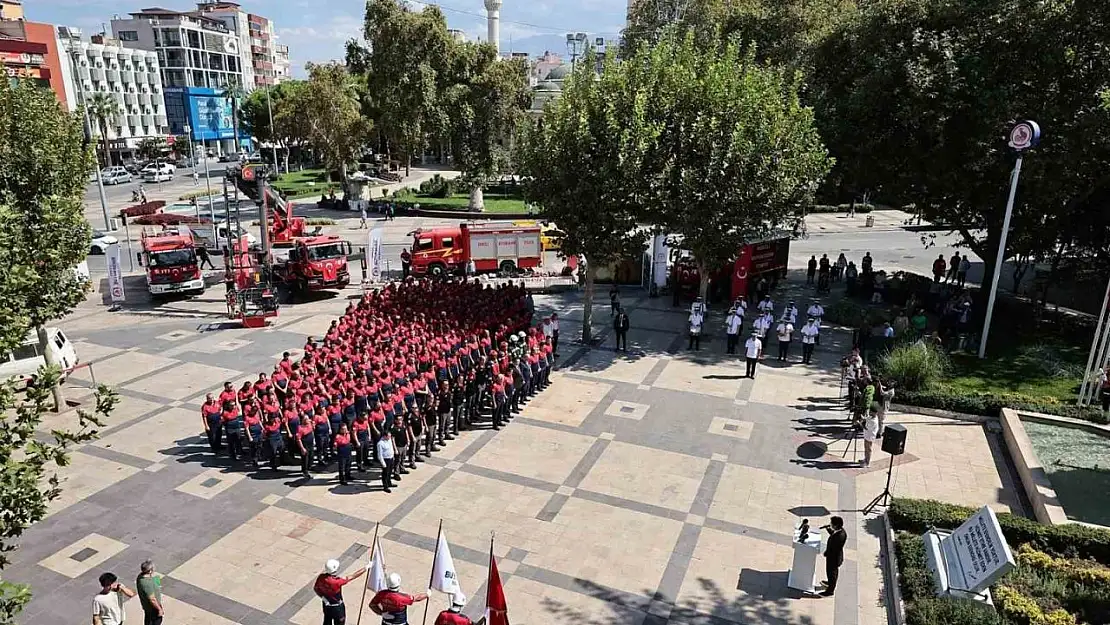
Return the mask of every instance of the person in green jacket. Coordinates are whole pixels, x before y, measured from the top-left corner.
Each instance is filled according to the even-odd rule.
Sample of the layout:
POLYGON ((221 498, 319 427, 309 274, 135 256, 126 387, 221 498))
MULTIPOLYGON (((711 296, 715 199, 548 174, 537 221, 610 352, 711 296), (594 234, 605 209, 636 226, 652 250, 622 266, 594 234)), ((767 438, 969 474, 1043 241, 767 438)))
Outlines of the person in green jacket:
POLYGON ((140 572, 136 581, 136 589, 144 614, 144 625, 162 625, 164 614, 164 610, 162 602, 162 575, 155 573, 154 565, 151 560, 145 560, 140 567, 140 572))

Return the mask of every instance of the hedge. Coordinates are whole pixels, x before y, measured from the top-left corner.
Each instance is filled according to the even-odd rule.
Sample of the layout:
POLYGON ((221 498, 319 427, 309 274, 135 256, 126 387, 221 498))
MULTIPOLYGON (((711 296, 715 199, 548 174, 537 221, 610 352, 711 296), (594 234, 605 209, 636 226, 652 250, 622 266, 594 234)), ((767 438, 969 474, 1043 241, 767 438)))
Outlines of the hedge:
MULTIPOLYGON (((1070 524, 1051 526, 1007 513, 997 514, 1001 528, 1008 542, 1013 545, 1028 545, 1055 557, 1091 559, 1110 567, 1110 531, 1077 524, 1070 524)), ((887 513, 895 530, 921 534, 930 528, 955 529, 978 509, 931 500, 895 498, 887 513)))
MULTIPOLYGON (((836 205, 813 205, 805 209, 806 214, 848 213, 851 204, 845 203, 836 205)), ((855 206, 856 213, 871 213, 874 209, 874 205, 870 204, 857 203, 855 206)))
POLYGON ((900 532, 895 541, 895 557, 899 573, 899 584, 906 607, 906 625, 998 625, 1002 623, 1000 616, 993 610, 976 603, 956 598, 935 596, 932 576, 927 567, 924 542, 920 536, 900 532))
POLYGON ((1097 408, 1085 407, 1059 403, 1017 393, 976 393, 935 388, 921 391, 898 391, 895 396, 894 403, 976 415, 996 417, 1000 414, 1002 408, 1006 407, 1021 411, 1035 412, 1079 419, 1101 424, 1110 424, 1110 419, 1097 408))

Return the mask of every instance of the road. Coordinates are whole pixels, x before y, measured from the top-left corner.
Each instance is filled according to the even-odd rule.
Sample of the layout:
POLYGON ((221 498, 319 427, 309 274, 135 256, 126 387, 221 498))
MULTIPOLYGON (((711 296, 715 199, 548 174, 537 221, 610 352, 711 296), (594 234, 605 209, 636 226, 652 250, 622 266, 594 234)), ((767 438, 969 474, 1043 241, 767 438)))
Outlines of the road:
MULTIPOLYGON (((104 186, 105 194, 108 204, 109 217, 116 217, 122 208, 133 205, 132 194, 140 185, 144 186, 149 200, 162 199, 173 202, 183 194, 203 189, 206 182, 203 162, 198 168, 199 178, 199 185, 193 185, 192 168, 178 168, 173 181, 161 183, 144 183, 136 176, 131 183, 104 186)), ((84 196, 85 216, 95 229, 105 229, 104 218, 96 182, 88 183, 84 196)), ((229 163, 220 163, 210 158, 208 165, 208 173, 213 190, 217 191, 221 189, 224 172, 229 163)))

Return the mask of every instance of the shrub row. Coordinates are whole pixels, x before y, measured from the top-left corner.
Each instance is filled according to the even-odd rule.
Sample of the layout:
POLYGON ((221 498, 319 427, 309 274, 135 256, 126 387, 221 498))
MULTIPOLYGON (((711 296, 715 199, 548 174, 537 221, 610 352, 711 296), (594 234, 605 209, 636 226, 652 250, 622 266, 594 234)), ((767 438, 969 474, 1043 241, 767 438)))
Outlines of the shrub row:
POLYGON ((1055 608, 1046 613, 1034 599, 1016 590, 1005 585, 999 585, 994 588, 992 595, 999 611, 1010 621, 1019 625, 1076 625, 1077 621, 1075 616, 1061 608, 1055 608))
MULTIPOLYGON (((1091 559, 1110 567, 1110 531, 1077 524, 1069 524, 1052 526, 1044 525, 1032 520, 1006 513, 998 514, 999 523, 1008 542, 1013 545, 1028 545, 1055 557, 1091 559)), ((930 500, 895 498, 887 513, 896 530, 920 534, 931 528, 954 529, 977 511, 972 508, 930 500)))
MULTIPOLYGON (((847 213, 851 205, 847 203, 835 205, 816 205, 806 208, 806 213, 811 214, 818 213, 822 214, 835 213, 847 213)), ((874 209, 874 205, 868 204, 857 203, 855 207, 856 213, 871 213, 874 209)))
POLYGON ((1029 567, 1058 574, 1076 583, 1097 585, 1106 588, 1110 588, 1110 568, 1096 565, 1088 561, 1077 560, 1064 558, 1056 558, 1046 553, 1037 550, 1027 544, 1023 544, 1018 549, 1016 560, 1020 563, 1029 567))
POLYGON ((895 541, 895 556, 899 572, 899 584, 906 606, 906 625, 1001 625, 1002 619, 994 610, 966 600, 935 596, 933 579, 927 567, 923 540, 920 536, 900 532, 895 541))
POLYGON ((985 416, 998 416, 1004 406, 1020 411, 1035 412, 1084 420, 1100 424, 1110 424, 1110 419, 1097 408, 1076 406, 1069 404, 1063 404, 1046 397, 1037 397, 1016 393, 980 393, 952 390, 941 388, 934 388, 925 390, 911 391, 898 390, 894 401, 901 404, 985 416))

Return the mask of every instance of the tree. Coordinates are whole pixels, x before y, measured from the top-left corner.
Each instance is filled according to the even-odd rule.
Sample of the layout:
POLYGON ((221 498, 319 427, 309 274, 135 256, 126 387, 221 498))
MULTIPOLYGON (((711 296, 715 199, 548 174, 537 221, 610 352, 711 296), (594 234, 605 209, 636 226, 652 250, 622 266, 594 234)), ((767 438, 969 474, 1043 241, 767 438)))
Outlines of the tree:
POLYGON ((465 43, 457 46, 457 54, 455 83, 444 94, 444 110, 450 111, 450 142, 455 164, 462 172, 462 179, 470 188, 470 211, 484 210, 483 186, 493 176, 506 170, 509 162, 509 147, 532 99, 527 80, 527 70, 522 61, 498 59, 493 46, 465 43))
POLYGON ((242 85, 236 82, 228 82, 224 86, 221 92, 223 98, 230 102, 232 109, 232 117, 234 133, 235 153, 241 152, 240 135, 240 103, 246 98, 246 93, 242 85))
MULTIPOLYGON (((80 118, 63 110, 50 90, 41 90, 24 80, 15 86, 0 80, 0 267, 0 297, 5 311, 0 317, 0 351, 10 351, 24 342, 32 329, 37 329, 40 341, 46 337, 46 323, 62 317, 85 298, 85 285, 73 269, 85 257, 90 245, 90 229, 83 216, 83 194, 94 159, 85 139, 80 118)), ((0 487, 0 570, 6 567, 24 529, 45 517, 48 502, 60 495, 59 484, 49 465, 65 466, 68 462, 67 451, 74 445, 93 439, 101 419, 111 411, 116 399, 106 387, 99 388, 94 413, 79 411, 80 428, 77 432, 53 431, 50 443, 35 434, 60 376, 56 366, 47 366, 24 398, 16 394, 11 383, 0 383, 0 461, 4 464, 0 487)), ((0 622, 12 622, 31 596, 29 587, 0 580, 0 622)))
POLYGON ((167 148, 167 143, 165 139, 160 137, 146 137, 140 143, 138 149, 140 156, 147 159, 153 159, 159 157, 167 148))
POLYGON ((1107 202, 1110 198, 1110 180, 1103 165, 1110 157, 1110 118, 1099 101, 1110 71, 1110 5, 1093 1, 1049 2, 994 0, 943 2, 908 1, 872 3, 863 8, 858 19, 841 25, 817 50, 811 95, 822 132, 839 163, 833 174, 843 189, 880 189, 885 202, 914 203, 926 218, 950 226, 962 236, 962 242, 984 260, 988 277, 993 274, 1014 157, 1005 144, 1008 131, 1016 121, 1030 116, 1044 128, 1044 141, 1025 161, 1013 214, 1010 256, 1016 251, 1035 259, 1051 258, 1063 243, 1069 255, 1107 248, 1107 202))
POLYGON ((105 167, 110 167, 112 163, 109 152, 107 135, 109 122, 114 121, 121 113, 121 109, 117 100, 107 93, 96 93, 91 96, 86 104, 91 118, 96 125, 101 142, 105 167))
POLYGON ((653 182, 644 202, 651 222, 694 255, 702 278, 700 295, 707 296, 709 272, 731 261, 745 242, 763 237, 781 226, 794 208, 808 203, 832 164, 814 126, 812 111, 802 105, 798 97, 799 75, 757 63, 751 53, 742 53, 736 41, 722 48, 700 46, 694 36, 671 32, 652 48, 643 50, 629 62, 644 91, 653 95, 645 104, 645 114, 662 129, 648 150, 644 175, 653 182))
POLYGON ((450 112, 442 107, 442 93, 449 80, 452 45, 457 45, 448 31, 445 17, 438 7, 430 5, 417 12, 397 0, 368 0, 366 7, 364 34, 366 47, 354 41, 348 42, 347 58, 352 67, 363 73, 368 93, 372 95, 378 114, 374 121, 390 147, 398 149, 406 160, 406 176, 410 170, 412 158, 422 154, 428 143, 429 133, 448 133, 450 112))
POLYGON ((527 197, 542 206, 545 216, 555 221, 563 232, 562 249, 566 255, 584 255, 587 260, 582 336, 584 343, 591 340, 592 304, 597 268, 642 253, 648 231, 640 226, 641 199, 646 195, 647 181, 643 174, 648 147, 658 138, 661 129, 645 114, 646 102, 652 95, 630 75, 639 67, 629 63, 617 64, 611 57, 605 60, 600 76, 594 74, 595 54, 588 50, 583 60, 577 64, 560 97, 549 103, 536 127, 526 129, 520 150, 520 159, 527 197))
POLYGON ((275 86, 259 88, 251 92, 241 106, 241 113, 245 125, 257 141, 269 143, 284 150, 284 170, 289 171, 289 157, 290 147, 305 140, 303 130, 304 126, 299 119, 295 106, 295 100, 298 90, 304 85, 304 81, 295 80, 281 83, 275 86))
POLYGON ((329 171, 339 170, 343 183, 347 182, 347 167, 356 158, 363 147, 371 129, 371 122, 362 116, 358 84, 342 65, 335 63, 308 65, 309 78, 306 84, 296 92, 296 108, 301 114, 300 123, 304 125, 308 141, 322 158, 329 171))

